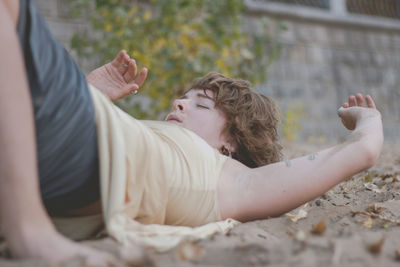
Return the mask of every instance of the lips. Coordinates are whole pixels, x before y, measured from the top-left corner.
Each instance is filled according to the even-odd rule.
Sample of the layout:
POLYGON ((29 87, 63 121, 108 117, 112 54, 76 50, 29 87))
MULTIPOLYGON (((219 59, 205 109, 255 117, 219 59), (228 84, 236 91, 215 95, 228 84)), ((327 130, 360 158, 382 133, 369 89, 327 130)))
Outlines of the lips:
POLYGON ((177 122, 181 123, 182 122, 180 118, 179 120, 179 117, 173 114, 169 114, 166 119, 166 121, 177 122))

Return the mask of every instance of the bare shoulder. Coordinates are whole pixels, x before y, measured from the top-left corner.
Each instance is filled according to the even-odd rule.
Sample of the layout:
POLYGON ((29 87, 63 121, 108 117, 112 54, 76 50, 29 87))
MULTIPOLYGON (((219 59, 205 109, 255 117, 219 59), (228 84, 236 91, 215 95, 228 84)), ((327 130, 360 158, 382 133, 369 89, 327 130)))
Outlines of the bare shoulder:
POLYGON ((245 178, 249 175, 251 169, 246 166, 240 162, 236 160, 232 159, 227 159, 222 168, 219 179, 218 183, 217 192, 218 199, 220 212, 222 219, 231 218, 235 218, 238 212, 239 200, 238 195, 240 192, 240 187, 245 183, 250 179, 245 178))

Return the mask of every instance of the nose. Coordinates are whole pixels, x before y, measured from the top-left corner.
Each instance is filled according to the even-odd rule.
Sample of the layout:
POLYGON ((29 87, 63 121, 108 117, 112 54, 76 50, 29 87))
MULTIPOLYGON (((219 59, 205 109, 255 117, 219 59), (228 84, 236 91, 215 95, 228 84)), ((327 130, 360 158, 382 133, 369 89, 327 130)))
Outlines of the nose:
POLYGON ((182 99, 175 99, 173 103, 173 108, 174 110, 185 111, 185 107, 182 99))

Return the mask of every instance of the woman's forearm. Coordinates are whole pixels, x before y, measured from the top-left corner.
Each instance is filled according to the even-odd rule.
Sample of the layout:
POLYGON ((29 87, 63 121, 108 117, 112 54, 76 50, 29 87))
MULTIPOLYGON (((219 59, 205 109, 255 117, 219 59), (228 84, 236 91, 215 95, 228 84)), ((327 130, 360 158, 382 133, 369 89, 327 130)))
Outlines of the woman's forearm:
POLYGON ((349 177, 373 165, 376 161, 379 155, 383 140, 380 117, 359 126, 343 143, 317 153, 253 169, 249 169, 237 172, 236 176, 225 186, 225 190, 229 190, 230 195, 240 196, 235 205, 227 204, 225 210, 221 210, 224 217, 233 217, 238 220, 245 221, 280 215, 293 209, 321 195, 337 184, 349 177))

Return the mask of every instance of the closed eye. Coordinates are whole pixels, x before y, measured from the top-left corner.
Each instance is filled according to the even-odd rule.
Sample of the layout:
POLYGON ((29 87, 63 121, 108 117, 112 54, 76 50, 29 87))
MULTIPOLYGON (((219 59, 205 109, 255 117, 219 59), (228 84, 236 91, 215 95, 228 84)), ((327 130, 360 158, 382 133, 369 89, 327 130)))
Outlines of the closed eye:
POLYGON ((203 105, 197 104, 197 107, 207 109, 211 109, 208 107, 203 105))

